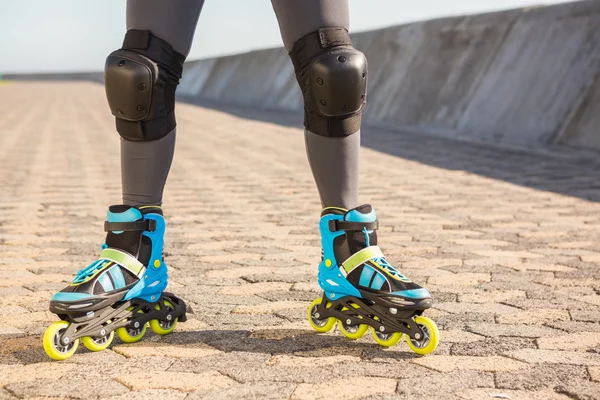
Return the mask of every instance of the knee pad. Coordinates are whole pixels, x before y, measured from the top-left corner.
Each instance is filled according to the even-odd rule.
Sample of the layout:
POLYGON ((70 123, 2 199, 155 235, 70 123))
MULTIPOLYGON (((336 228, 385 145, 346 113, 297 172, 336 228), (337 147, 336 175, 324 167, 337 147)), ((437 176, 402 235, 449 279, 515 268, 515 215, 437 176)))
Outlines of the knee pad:
POLYGON ((363 109, 366 103, 367 85, 367 63, 365 55, 353 47, 348 32, 345 28, 324 28, 303 37, 294 43, 292 50, 289 54, 293 63, 297 80, 300 86, 304 100, 304 126, 312 132, 323 136, 334 137, 343 137, 359 131, 363 109))
POLYGON ((175 105, 175 91, 181 77, 185 56, 177 52, 165 41, 153 35, 150 31, 138 30, 128 30, 122 48, 111 53, 106 60, 104 76, 106 95, 111 112, 116 118, 116 128, 122 138, 132 141, 150 141, 162 138, 175 128, 176 124, 174 111, 175 105))

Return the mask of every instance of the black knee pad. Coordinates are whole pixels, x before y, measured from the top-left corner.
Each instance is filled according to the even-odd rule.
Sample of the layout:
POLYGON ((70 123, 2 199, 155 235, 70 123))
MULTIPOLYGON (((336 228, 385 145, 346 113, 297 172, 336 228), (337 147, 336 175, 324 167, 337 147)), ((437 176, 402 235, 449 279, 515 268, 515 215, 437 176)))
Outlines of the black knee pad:
POLYGON ((334 137, 340 137, 347 136, 359 130, 363 109, 366 103, 367 85, 367 63, 365 55, 354 48, 347 30, 343 28, 324 28, 303 37, 294 43, 290 55, 303 96, 305 113, 304 122, 305 127, 312 132, 323 136, 334 137))
POLYGON ((116 129, 124 139, 134 141, 150 141, 162 138, 175 128, 176 124, 174 111, 175 105, 175 91, 181 77, 185 56, 177 52, 165 41, 153 35, 150 31, 136 30, 128 30, 122 48, 111 53, 106 60, 104 76, 106 95, 112 113, 116 118, 116 129))

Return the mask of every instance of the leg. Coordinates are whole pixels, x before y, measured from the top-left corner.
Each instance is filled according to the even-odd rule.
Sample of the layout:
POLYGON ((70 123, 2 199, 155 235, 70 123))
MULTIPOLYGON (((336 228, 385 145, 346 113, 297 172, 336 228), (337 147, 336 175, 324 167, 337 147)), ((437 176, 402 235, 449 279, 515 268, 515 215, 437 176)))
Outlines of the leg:
POLYGON ((178 321, 186 321, 186 305, 181 299, 164 291, 168 285, 167 267, 163 258, 165 222, 160 206, 162 193, 173 155, 175 136, 174 96, 181 75, 183 62, 189 50, 195 26, 203 1, 185 1, 131 0, 127 6, 127 20, 128 30, 122 48, 108 55, 105 67, 105 87, 110 110, 116 118, 117 130, 122 138, 123 201, 128 205, 115 205, 109 207, 104 228, 107 233, 99 259, 81 270, 69 286, 54 295, 50 303, 50 311, 61 316, 61 320, 50 325, 44 334, 43 345, 46 352, 52 359, 63 360, 74 354, 80 341, 92 352, 107 349, 116 334, 126 343, 136 342, 144 336, 147 322, 155 333, 162 335, 172 332, 178 321))
POLYGON ((439 336, 435 323, 421 314, 432 305, 430 293, 403 275, 387 261, 377 244, 377 230, 379 225, 374 208, 367 204, 358 206, 358 189, 359 133, 362 110, 366 100, 366 84, 367 68, 365 56, 353 47, 348 34, 348 3, 341 0, 272 0, 279 22, 285 45, 289 51, 304 100, 307 153, 324 207, 319 224, 321 234, 322 258, 318 271, 318 283, 325 293, 308 307, 308 321, 317 332, 328 332, 337 323, 342 334, 351 339, 361 338, 370 327, 375 341, 386 347, 394 346, 405 333, 408 345, 418 354, 429 354, 438 346, 439 336))
MULTIPOLYGON (((312 127, 305 129, 305 141, 308 158, 319 193, 323 207, 335 206, 350 209, 359 205, 358 198, 358 185, 360 138, 360 122, 338 137, 332 137, 322 132, 315 132, 312 127)), ((337 27, 348 29, 349 23, 348 0, 272 0, 273 5, 286 49, 292 52, 294 46, 301 46, 300 39, 322 28, 337 27)))
MULTIPOLYGON (((133 141, 121 138, 121 160, 123 203, 134 205, 160 205, 162 201, 163 190, 173 157, 175 144, 176 129, 172 128, 164 137, 150 141, 133 141)), ((174 50, 185 57, 189 52, 198 18, 205 0, 198 0, 190 1, 178 0, 166 2, 161 0, 129 0, 127 4, 127 16, 126 20, 128 30, 149 30, 154 35, 166 41, 174 50)))

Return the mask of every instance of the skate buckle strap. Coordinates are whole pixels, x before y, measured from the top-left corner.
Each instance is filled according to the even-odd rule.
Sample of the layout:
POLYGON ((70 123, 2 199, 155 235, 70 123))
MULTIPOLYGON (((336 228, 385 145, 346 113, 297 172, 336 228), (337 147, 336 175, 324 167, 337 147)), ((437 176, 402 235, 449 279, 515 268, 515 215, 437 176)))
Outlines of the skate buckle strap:
POLYGON ((134 257, 125 252, 112 248, 107 248, 102 251, 100 255, 100 259, 111 261, 116 263, 127 269, 137 276, 142 276, 144 269, 144 265, 138 260, 134 257))
POLYGON ((355 253, 342 263, 342 266, 347 274, 348 274, 357 267, 366 262, 372 259, 383 258, 384 256, 381 250, 378 246, 370 246, 366 247, 355 253))
POLYGON ((152 219, 147 219, 147 220, 124 222, 115 222, 105 221, 104 226, 105 232, 114 231, 118 232, 123 231, 155 231, 156 227, 156 220, 152 219))
POLYGON ((378 220, 370 222, 356 222, 337 220, 329 220, 329 229, 331 232, 342 231, 363 231, 365 228, 369 231, 373 230, 377 230, 379 226, 378 220))

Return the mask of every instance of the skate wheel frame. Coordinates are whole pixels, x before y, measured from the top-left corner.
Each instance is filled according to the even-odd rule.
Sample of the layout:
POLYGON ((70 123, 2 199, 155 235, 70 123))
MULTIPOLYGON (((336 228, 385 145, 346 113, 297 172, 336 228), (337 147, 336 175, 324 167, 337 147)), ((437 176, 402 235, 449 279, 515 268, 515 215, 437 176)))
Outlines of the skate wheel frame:
POLYGON ((312 302, 308 308, 308 320, 312 328, 316 331, 320 333, 325 333, 330 331, 334 327, 336 322, 336 318, 332 317, 328 317, 327 319, 321 319, 316 317, 317 307, 318 305, 322 304, 322 299, 323 298, 319 297, 312 302))
POLYGON ((58 321, 51 324, 44 333, 42 340, 44 349, 47 355, 51 358, 58 361, 70 358, 76 351, 79 345, 79 338, 67 345, 64 345, 59 342, 59 338, 69 325, 69 322, 65 321, 58 321))

